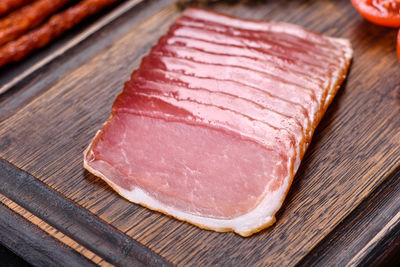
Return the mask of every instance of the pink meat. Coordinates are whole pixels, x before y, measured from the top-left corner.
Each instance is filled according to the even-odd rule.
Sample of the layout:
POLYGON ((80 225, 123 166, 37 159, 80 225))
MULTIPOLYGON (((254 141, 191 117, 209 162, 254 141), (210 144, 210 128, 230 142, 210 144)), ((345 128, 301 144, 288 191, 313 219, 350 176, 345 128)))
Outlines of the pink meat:
POLYGON ((258 61, 263 61, 272 66, 288 69, 290 74, 292 72, 311 82, 314 81, 318 83, 323 83, 329 75, 319 68, 310 66, 292 58, 290 58, 286 55, 277 55, 267 50, 242 46, 228 45, 221 43, 214 43, 207 40, 198 39, 193 36, 191 37, 175 36, 171 35, 160 39, 160 43, 168 43, 166 44, 185 46, 195 48, 201 51, 206 51, 212 53, 214 53, 255 59, 258 61))
POLYGON ((188 17, 194 19, 198 19, 206 21, 210 23, 216 23, 249 31, 276 32, 276 33, 287 34, 298 38, 304 42, 310 42, 321 47, 326 47, 330 49, 334 52, 338 50, 341 51, 346 48, 346 45, 339 45, 331 38, 308 31, 296 25, 286 23, 269 21, 255 21, 240 19, 215 12, 210 12, 200 9, 195 8, 185 9, 185 11, 181 17, 188 17))
POLYGON ((166 205, 172 206, 187 213, 225 219, 240 216, 253 209, 261 200, 265 187, 277 183, 288 175, 286 166, 275 163, 284 160, 277 152, 264 148, 257 143, 247 139, 236 133, 200 125, 178 122, 126 113, 117 113, 103 129, 102 134, 90 152, 92 156, 88 160, 89 164, 94 168, 108 171, 105 176, 112 177, 113 182, 124 189, 129 190, 139 187, 154 198, 159 199, 166 205), (229 183, 226 182, 226 170, 230 170, 229 183), (229 193, 221 194, 221 190, 229 193), (253 178, 247 179, 250 174, 253 178))
POLYGON ((307 110, 300 105, 274 96, 269 93, 244 84, 231 81, 219 80, 208 78, 198 78, 193 76, 183 75, 179 73, 169 72, 159 69, 147 69, 143 68, 134 72, 133 77, 140 77, 145 80, 163 83, 164 82, 174 85, 183 86, 192 89, 202 89, 214 92, 226 94, 242 98, 262 106, 268 109, 273 110, 286 116, 294 118, 303 128, 309 139, 310 123, 307 110))
POLYGON ((300 49, 305 52, 309 50, 308 54, 314 53, 330 62, 340 62, 340 58, 337 57, 343 55, 342 51, 338 50, 332 50, 332 45, 327 46, 314 43, 306 39, 300 38, 296 36, 285 33, 268 30, 267 31, 245 30, 231 25, 227 25, 214 22, 206 21, 200 18, 193 18, 186 16, 182 16, 177 20, 176 24, 192 27, 207 29, 213 31, 227 34, 233 36, 256 40, 267 41, 271 41, 279 44, 283 43, 287 46, 296 47, 296 49, 300 49))
POLYGON ((311 55, 309 50, 298 48, 300 47, 291 47, 283 43, 278 43, 273 41, 248 38, 230 35, 209 30, 210 29, 198 28, 175 24, 170 30, 171 35, 186 37, 196 36, 197 39, 208 40, 220 44, 224 44, 249 47, 272 52, 278 55, 285 55, 289 57, 300 61, 312 66, 325 68, 333 70, 335 66, 335 64, 326 60, 323 56, 316 54, 311 55))
POLYGON ((122 94, 116 100, 113 106, 113 112, 123 112, 146 116, 164 117, 184 122, 197 123, 201 123, 206 124, 236 132, 250 139, 255 141, 269 149, 273 149, 281 153, 288 158, 294 158, 295 154, 294 149, 294 138, 290 135, 286 129, 281 129, 273 127, 266 123, 254 120, 235 111, 225 110, 210 104, 206 105, 187 100, 177 100, 173 98, 164 98, 148 96, 139 92, 129 90, 129 84, 122 94), (171 111, 171 107, 178 108, 179 112, 171 111), (272 137, 266 140, 265 135, 272 137))
POLYGON ((123 91, 114 102, 110 116, 84 153, 84 167, 103 179, 121 195, 131 201, 205 228, 217 231, 233 231, 243 236, 248 236, 272 224, 283 201, 310 141, 315 128, 343 80, 351 59, 352 51, 348 40, 330 38, 309 32, 299 27, 277 22, 259 22, 242 20, 216 13, 197 9, 187 9, 170 29, 143 59, 141 66, 133 72, 123 91))
POLYGON ((305 87, 319 92, 323 90, 324 86, 319 82, 313 81, 298 73, 292 73, 286 69, 283 68, 278 65, 267 62, 246 57, 242 57, 234 54, 221 54, 206 52, 196 49, 184 46, 163 44, 160 44, 152 49, 154 54, 159 53, 163 55, 193 60, 194 61, 211 64, 221 64, 231 66, 236 66, 238 67, 245 66, 249 69, 264 73, 270 76, 283 81, 297 85, 300 87, 305 87))
POLYGON ((226 66, 230 66, 242 68, 245 66, 249 69, 262 73, 271 79, 295 85, 304 90, 312 90, 317 102, 323 105, 328 92, 326 88, 329 83, 324 86, 320 83, 310 82, 298 75, 291 73, 283 68, 271 66, 271 64, 265 64, 265 62, 253 60, 248 58, 229 55, 212 54, 185 47, 180 47, 169 45, 159 45, 153 48, 153 54, 157 55, 157 54, 179 58, 188 59, 197 62, 216 65, 221 65, 221 61, 226 66))
POLYGON ((313 117, 318 112, 320 104, 319 104, 313 91, 307 88, 301 88, 295 85, 285 83, 258 71, 253 71, 243 67, 206 64, 173 57, 151 55, 144 58, 142 64, 143 68, 158 68, 174 72, 176 72, 201 78, 211 78, 219 80, 224 80, 240 82, 246 81, 246 84, 267 92, 273 95, 299 104, 306 108, 313 117))
POLYGON ((216 93, 202 89, 190 89, 180 86, 173 85, 165 82, 161 83, 150 81, 136 76, 135 83, 129 83, 125 90, 128 91, 154 96, 167 102, 176 100, 181 101, 181 100, 190 101, 206 105, 211 105, 239 113, 249 118, 269 125, 278 129, 283 129, 289 133, 295 141, 295 146, 299 148, 298 152, 301 158, 304 152, 305 134, 301 125, 294 118, 283 115, 261 106, 250 102, 244 99, 228 95, 216 93))

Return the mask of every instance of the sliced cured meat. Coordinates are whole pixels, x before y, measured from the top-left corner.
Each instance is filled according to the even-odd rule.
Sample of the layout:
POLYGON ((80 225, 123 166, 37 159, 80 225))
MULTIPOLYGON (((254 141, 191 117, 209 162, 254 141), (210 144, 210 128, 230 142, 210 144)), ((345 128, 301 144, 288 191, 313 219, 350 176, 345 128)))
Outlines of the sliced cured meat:
POLYGON ((133 92, 126 90, 116 101, 113 106, 113 111, 131 113, 147 116, 152 116, 153 111, 159 116, 166 113, 168 118, 174 118, 175 120, 206 123, 219 128, 224 128, 241 133, 244 136, 257 142, 265 147, 279 151, 290 158, 294 159, 297 155, 294 151, 294 138, 290 135, 286 129, 281 129, 273 127, 267 124, 239 114, 238 112, 221 109, 213 105, 206 105, 186 100, 177 100, 173 98, 167 98, 147 96, 138 92, 133 92), (183 110, 191 116, 185 115, 183 119, 180 113, 177 115, 164 108, 171 106, 183 110), (266 135, 271 137, 266 139, 266 135))
POLYGON ((233 231, 244 236, 250 235, 272 224, 288 190, 316 126, 343 80, 351 59, 351 47, 348 41, 321 36, 295 26, 273 22, 246 21, 199 9, 187 9, 144 59, 139 69, 133 72, 123 91, 114 102, 110 116, 84 153, 84 165, 89 171, 102 178, 120 194, 131 201, 191 223, 203 228, 218 231, 233 231))
POLYGON ((325 60, 327 59, 317 54, 310 56, 311 52, 305 49, 291 47, 285 44, 279 44, 273 41, 254 39, 228 35, 224 33, 215 32, 207 29, 178 25, 174 25, 174 27, 170 29, 170 34, 177 36, 188 37, 195 36, 200 39, 209 40, 216 43, 223 44, 248 47, 260 49, 265 51, 269 51, 277 55, 285 55, 290 58, 298 60, 312 66, 325 68, 329 70, 334 70, 334 63, 325 60))
POLYGON ((139 77, 135 79, 135 83, 130 83, 126 88, 133 92, 136 92, 160 98, 167 102, 171 101, 167 98, 173 98, 173 101, 178 100, 191 101, 207 105, 211 105, 239 113, 254 120, 266 123, 275 128, 279 128, 287 130, 293 137, 296 141, 295 145, 298 149, 297 153, 302 157, 305 149, 305 133, 302 126, 294 118, 283 115, 271 110, 250 102, 241 98, 228 95, 224 95, 201 89, 190 89, 180 86, 173 85, 165 83, 160 83, 146 80, 139 77))
POLYGON ((332 38, 314 33, 296 25, 281 22, 265 21, 255 21, 240 19, 220 13, 206 11, 201 9, 191 8, 184 11, 183 16, 195 19, 198 19, 233 27, 239 28, 248 31, 261 31, 283 33, 299 38, 303 42, 311 42, 316 45, 323 46, 330 48, 334 53, 336 48, 337 49, 349 51, 349 45, 347 40, 335 38, 332 38))
POLYGON ((317 46, 328 48, 327 53, 337 54, 339 50, 343 53, 340 58, 343 60, 341 65, 333 72, 331 85, 328 90, 328 96, 323 108, 324 112, 328 107, 346 75, 350 60, 352 57, 353 51, 348 40, 337 38, 333 38, 317 34, 306 30, 296 25, 279 22, 265 21, 263 22, 239 19, 219 13, 206 11, 199 9, 193 8, 185 10, 185 11, 182 17, 188 17, 192 19, 203 20, 211 23, 215 23, 231 27, 239 28, 248 31, 275 32, 281 34, 287 34, 300 39, 302 43, 310 42, 317 46))
MULTIPOLYGON (((320 105, 324 105, 328 91, 326 90, 327 86, 323 86, 322 84, 309 81, 302 79, 302 77, 282 68, 273 66, 264 62, 242 57, 228 55, 212 54, 183 47, 179 47, 167 45, 165 46, 158 46, 153 49, 154 54, 160 53, 161 55, 172 56, 179 58, 189 59, 196 62, 219 65, 223 61, 225 66, 230 66, 242 68, 245 66, 251 70, 255 70, 258 72, 263 73, 269 77, 276 80, 295 85, 302 89, 311 90, 317 101, 320 105)), ((316 110, 320 109, 318 106, 316 110)))
POLYGON ((328 59, 331 62, 338 62, 342 59, 336 56, 342 56, 343 52, 339 50, 328 49, 332 47, 332 46, 327 47, 323 45, 317 44, 311 42, 306 39, 302 39, 292 35, 280 32, 272 31, 254 31, 244 30, 240 28, 235 27, 231 25, 227 25, 203 20, 199 18, 191 18, 186 16, 182 16, 177 20, 177 24, 198 28, 205 28, 213 31, 225 33, 229 35, 240 37, 244 37, 248 39, 259 40, 263 41, 284 42, 287 47, 287 45, 292 46, 306 50, 328 59))
POLYGON ((280 196, 283 192, 289 176, 287 167, 283 163, 285 159, 277 152, 267 149, 252 141, 244 138, 239 134, 215 128, 121 112, 114 115, 99 133, 86 153, 85 160, 86 167, 109 183, 114 189, 129 200, 166 213, 209 229, 224 231, 233 229, 244 235, 252 233, 254 226, 258 228, 273 223, 274 219, 271 215, 265 217, 260 220, 257 215, 259 210, 265 214, 272 214, 281 204, 280 196), (227 168, 232 173, 227 184, 226 175, 227 168), (227 193, 221 195, 221 189, 227 193), (249 173, 254 178, 248 179, 249 173), (272 190, 272 194, 266 193, 272 190))
POLYGON ((267 92, 260 90, 256 88, 230 81, 219 80, 207 78, 199 78, 192 76, 183 75, 178 73, 168 72, 158 69, 151 68, 150 70, 143 68, 134 72, 133 77, 138 77, 148 81, 153 81, 175 85, 182 86, 193 89, 204 89, 213 92, 222 93, 242 98, 259 105, 268 109, 273 110, 286 116, 294 118, 302 126, 303 130, 306 134, 307 140, 311 137, 310 128, 310 122, 308 118, 308 113, 306 109, 300 105, 273 96, 267 92))
POLYGON ((207 51, 207 52, 251 58, 259 61, 263 61, 274 66, 278 66, 282 68, 286 68, 293 72, 310 79, 311 81, 315 80, 323 83, 326 79, 326 73, 324 74, 321 69, 316 67, 302 64, 302 62, 289 58, 285 55, 278 55, 274 54, 269 51, 264 51, 260 49, 242 46, 228 45, 220 43, 216 43, 191 37, 173 36, 174 35, 160 39, 160 43, 164 43, 185 46, 195 48, 201 51, 207 51))
POLYGON ((313 91, 308 88, 301 88, 292 84, 285 83, 281 80, 274 79, 266 74, 241 67, 208 64, 172 57, 151 55, 144 58, 142 64, 143 68, 159 68, 170 71, 177 72, 197 77, 218 79, 219 80, 227 80, 239 82, 245 81, 249 85, 270 93, 275 96, 283 98, 299 104, 305 107, 312 116, 316 116, 319 110, 319 103, 313 91))
POLYGON ((323 85, 315 81, 310 80, 303 76, 284 69, 278 65, 267 62, 245 57, 206 52, 188 47, 185 47, 173 45, 160 45, 153 48, 153 54, 159 53, 163 55, 188 59, 199 62, 211 64, 219 64, 224 63, 224 65, 240 67, 245 66, 250 69, 265 73, 277 79, 280 79, 288 83, 292 83, 302 87, 310 88, 316 91, 322 91, 323 85))
MULTIPOLYGON (((293 156, 290 143, 283 139, 284 131, 276 130, 269 127, 251 125, 252 121, 231 113, 225 113, 217 108, 206 109, 204 105, 192 105, 185 101, 177 106, 158 99, 124 91, 114 103, 112 117, 97 135, 86 155, 86 166, 99 176, 103 177, 122 194, 130 200, 164 210, 181 214, 183 219, 196 220, 200 223, 206 218, 213 218, 210 227, 221 230, 235 227, 240 232, 245 233, 250 230, 248 224, 244 222, 247 211, 258 212, 260 202, 267 201, 263 198, 266 191, 280 192, 292 174, 293 156), (234 165, 239 165, 234 168, 235 174, 230 176, 228 184, 223 174, 234 165), (259 140, 259 132, 266 129, 272 140, 259 140), (252 181, 247 181, 249 172, 260 177, 252 181), (231 194, 223 196, 216 187, 223 188, 231 194), (199 158, 205 147, 209 147, 206 156, 199 158), (239 134, 229 129, 240 128, 243 133, 239 134), (240 196, 244 191, 248 195, 245 199, 240 196), (196 114, 190 113, 186 108, 195 110, 196 114), (208 190, 211 185, 215 190, 208 190), (157 198, 149 201, 148 197, 157 198), (187 187, 194 189, 188 192, 187 187), (111 181, 106 177, 113 177, 111 181), (110 150, 110 146, 116 148, 110 150), (215 166, 210 168, 210 164, 215 166)), ((266 217, 257 224, 271 223, 272 217, 266 217)), ((278 205, 279 199, 269 199, 273 205, 278 205)))

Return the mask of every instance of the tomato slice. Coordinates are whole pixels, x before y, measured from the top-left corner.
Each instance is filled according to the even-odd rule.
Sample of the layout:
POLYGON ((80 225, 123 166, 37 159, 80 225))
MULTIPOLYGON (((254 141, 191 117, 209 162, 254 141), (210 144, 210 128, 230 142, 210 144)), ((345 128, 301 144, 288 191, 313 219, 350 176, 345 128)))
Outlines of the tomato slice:
POLYGON ((395 27, 400 27, 400 0, 351 0, 352 4, 361 15, 366 19, 374 23, 382 26, 395 27))
POLYGON ((400 63, 400 29, 397 36, 397 52, 399 61, 400 63))

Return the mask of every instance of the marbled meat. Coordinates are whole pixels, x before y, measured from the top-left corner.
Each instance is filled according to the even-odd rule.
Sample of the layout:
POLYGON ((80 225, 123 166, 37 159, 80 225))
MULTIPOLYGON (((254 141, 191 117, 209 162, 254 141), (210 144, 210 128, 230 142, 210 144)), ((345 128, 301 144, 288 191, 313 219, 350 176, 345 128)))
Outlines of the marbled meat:
POLYGON ((345 77, 352 57, 352 49, 348 40, 329 37, 313 33, 297 26, 284 23, 243 20, 217 13, 194 8, 189 8, 182 14, 143 60, 141 66, 135 71, 114 103, 111 115, 84 153, 84 166, 94 174, 102 178, 124 197, 131 201, 191 223, 203 228, 218 231, 233 231, 243 236, 248 236, 274 223, 276 213, 281 206, 315 129, 345 77))

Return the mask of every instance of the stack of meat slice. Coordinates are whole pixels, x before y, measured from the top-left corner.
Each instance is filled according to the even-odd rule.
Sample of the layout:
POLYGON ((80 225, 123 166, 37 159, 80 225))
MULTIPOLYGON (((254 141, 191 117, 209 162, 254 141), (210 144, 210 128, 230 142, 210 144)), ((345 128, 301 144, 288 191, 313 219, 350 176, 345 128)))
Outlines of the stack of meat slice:
POLYGON ((352 56, 351 44, 346 40, 327 37, 310 32, 297 26, 275 22, 260 22, 243 20, 204 10, 188 8, 144 59, 114 103, 111 116, 97 134, 84 154, 84 166, 91 172, 101 177, 123 196, 129 200, 207 229, 218 231, 233 231, 245 237, 272 224, 275 220, 274 216, 280 207, 312 137, 314 130, 344 79, 352 56))

